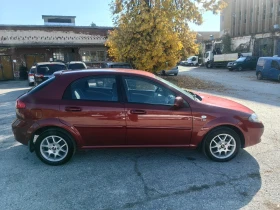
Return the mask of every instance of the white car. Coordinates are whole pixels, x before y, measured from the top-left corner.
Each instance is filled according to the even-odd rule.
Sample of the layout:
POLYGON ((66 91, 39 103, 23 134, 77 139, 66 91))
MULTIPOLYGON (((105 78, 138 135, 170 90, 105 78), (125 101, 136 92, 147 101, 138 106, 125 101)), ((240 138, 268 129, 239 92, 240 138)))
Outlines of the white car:
POLYGON ((29 72, 28 73, 28 82, 29 86, 35 85, 34 84, 34 74, 36 67, 37 66, 32 66, 29 72))
POLYGON ((162 70, 161 73, 163 75, 172 75, 177 76, 179 71, 178 66, 174 67, 172 69, 168 70, 162 70))

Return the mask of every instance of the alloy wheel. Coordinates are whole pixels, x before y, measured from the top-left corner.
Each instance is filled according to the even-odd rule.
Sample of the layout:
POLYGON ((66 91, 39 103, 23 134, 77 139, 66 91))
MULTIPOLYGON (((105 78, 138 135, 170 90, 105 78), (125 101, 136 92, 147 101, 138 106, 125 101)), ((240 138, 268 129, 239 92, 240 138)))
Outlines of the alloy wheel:
POLYGON ((216 158, 221 159, 225 159, 229 157, 235 152, 236 148, 236 141, 231 135, 227 134, 219 134, 212 139, 209 145, 211 154, 216 158))

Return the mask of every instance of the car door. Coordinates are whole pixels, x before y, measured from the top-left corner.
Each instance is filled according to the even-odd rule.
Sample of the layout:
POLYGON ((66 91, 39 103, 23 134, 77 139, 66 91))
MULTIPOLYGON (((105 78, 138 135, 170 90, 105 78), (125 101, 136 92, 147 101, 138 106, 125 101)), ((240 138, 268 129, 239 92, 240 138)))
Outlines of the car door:
POLYGON ((174 101, 177 94, 162 84, 154 80, 149 79, 137 76, 130 77, 125 75, 122 80, 127 100, 125 105, 127 132, 126 137, 128 145, 143 145, 147 146, 168 145, 188 145, 190 141, 192 130, 192 115, 191 110, 187 103, 185 103, 186 106, 180 109, 174 109, 174 101))
POLYGON ((60 120, 76 128, 82 137, 85 145, 83 146, 97 146, 120 145, 125 144, 125 121, 124 104, 120 102, 120 98, 118 92, 117 78, 112 75, 105 75, 103 76, 92 76, 79 79, 70 84, 66 90, 62 101, 60 105, 60 109, 62 113, 60 120))
POLYGON ((280 69, 279 64, 276 60, 272 60, 271 63, 271 68, 269 69, 269 73, 268 78, 271 79, 278 79, 279 69, 280 69))

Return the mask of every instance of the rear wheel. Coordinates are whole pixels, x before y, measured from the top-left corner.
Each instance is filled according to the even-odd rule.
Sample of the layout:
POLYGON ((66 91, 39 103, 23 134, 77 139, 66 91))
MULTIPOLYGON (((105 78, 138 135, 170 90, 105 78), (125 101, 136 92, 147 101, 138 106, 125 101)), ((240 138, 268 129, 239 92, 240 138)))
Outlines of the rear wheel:
POLYGON ((41 161, 49 165, 54 165, 52 166, 61 165, 69 161, 73 155, 75 150, 75 146, 71 136, 64 132, 58 129, 50 129, 46 131, 45 131, 41 134, 39 136, 35 144, 35 150, 36 154, 41 161))
POLYGON ((241 143, 239 135, 233 130, 227 127, 222 127, 215 129, 208 134, 204 142, 204 150, 203 150, 206 156, 211 159, 218 162, 225 162, 230 160, 234 158, 238 153, 241 147, 241 143))
POLYGON ((257 78, 258 80, 262 80, 263 78, 262 74, 260 73, 262 72, 258 72, 257 74, 257 78))

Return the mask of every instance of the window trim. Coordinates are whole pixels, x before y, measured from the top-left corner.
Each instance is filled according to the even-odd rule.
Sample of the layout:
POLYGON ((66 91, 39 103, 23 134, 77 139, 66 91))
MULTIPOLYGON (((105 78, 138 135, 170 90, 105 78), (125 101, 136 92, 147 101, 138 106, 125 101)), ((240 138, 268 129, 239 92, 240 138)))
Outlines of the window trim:
POLYGON ((120 80, 118 75, 114 74, 102 74, 98 75, 93 75, 81 77, 74 80, 68 85, 64 92, 62 96, 62 100, 75 101, 91 102, 96 103, 94 102, 111 103, 119 103, 123 102, 123 98, 121 93, 120 80), (72 96, 72 92, 71 88, 73 83, 77 82, 79 80, 88 79, 88 80, 92 78, 96 78, 97 77, 110 77, 115 78, 117 87, 118 100, 117 101, 113 101, 95 100, 77 99, 73 99, 72 96))
MULTIPOLYGON (((135 76, 133 75, 122 75, 121 77, 122 91, 122 95, 126 96, 124 98, 125 103, 132 104, 137 104, 151 106, 162 106, 171 108, 175 105, 171 104, 153 104, 149 103, 133 102, 129 102, 126 90, 126 85, 125 78, 134 78, 138 79, 145 81, 145 80, 149 82, 149 81, 157 84, 163 88, 165 88, 167 89, 177 97, 179 96, 178 93, 165 86, 156 80, 151 79, 140 75, 135 76)), ((187 102, 183 99, 185 103, 183 104, 186 104, 184 108, 185 108, 189 107, 187 102)))

